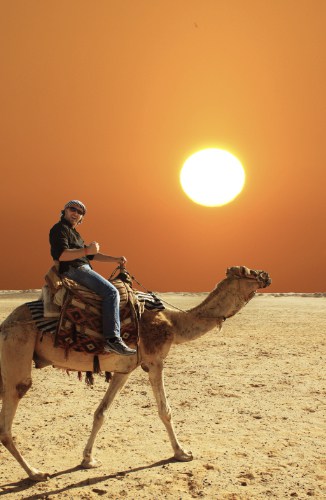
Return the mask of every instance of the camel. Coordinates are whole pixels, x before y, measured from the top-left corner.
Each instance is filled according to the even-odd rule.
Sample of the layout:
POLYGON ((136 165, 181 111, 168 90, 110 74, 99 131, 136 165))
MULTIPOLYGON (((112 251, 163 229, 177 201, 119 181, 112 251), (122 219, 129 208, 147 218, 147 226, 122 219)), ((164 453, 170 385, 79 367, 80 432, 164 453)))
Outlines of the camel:
MULTIPOLYGON (((96 437, 104 421, 105 414, 115 397, 125 384, 130 374, 139 366, 148 374, 150 382, 157 404, 159 416, 165 425, 174 453, 174 459, 180 461, 190 461, 193 457, 191 452, 184 449, 179 442, 174 429, 170 407, 166 397, 163 378, 163 362, 173 344, 180 344, 196 339, 215 328, 219 331, 224 321, 238 312, 255 294, 259 288, 270 286, 271 280, 267 272, 250 270, 244 266, 228 268, 226 276, 199 305, 186 311, 176 310, 169 308, 159 312, 145 311, 140 319, 140 334, 137 354, 130 356, 120 356, 112 353, 99 356, 101 369, 113 373, 108 389, 94 414, 92 430, 83 453, 82 468, 92 468, 101 465, 93 455, 93 448, 96 437)), ((41 341, 28 307, 25 303, 14 310, 2 324, 0 334, 0 399, 2 399, 2 409, 0 415, 0 440, 27 473, 30 479, 37 481, 47 480, 51 475, 31 466, 22 456, 15 445, 12 436, 11 429, 18 403, 32 385, 32 359, 38 369, 50 365, 57 368, 86 372, 92 370, 92 355, 71 350, 67 359, 63 349, 54 347, 52 335, 45 335, 41 341)))

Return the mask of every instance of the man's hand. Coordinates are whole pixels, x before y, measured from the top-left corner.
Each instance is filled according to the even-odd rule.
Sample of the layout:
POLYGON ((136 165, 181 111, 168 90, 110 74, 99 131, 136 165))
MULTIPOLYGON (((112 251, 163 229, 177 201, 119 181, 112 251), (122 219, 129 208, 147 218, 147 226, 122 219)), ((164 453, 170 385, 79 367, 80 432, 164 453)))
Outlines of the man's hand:
POLYGON ((127 259, 123 256, 119 257, 117 257, 117 261, 120 265, 124 266, 127 262, 127 259))
POLYGON ((87 250, 87 254, 92 255, 97 255, 95 254, 99 253, 100 245, 96 241, 92 241, 87 247, 86 245, 87 250))

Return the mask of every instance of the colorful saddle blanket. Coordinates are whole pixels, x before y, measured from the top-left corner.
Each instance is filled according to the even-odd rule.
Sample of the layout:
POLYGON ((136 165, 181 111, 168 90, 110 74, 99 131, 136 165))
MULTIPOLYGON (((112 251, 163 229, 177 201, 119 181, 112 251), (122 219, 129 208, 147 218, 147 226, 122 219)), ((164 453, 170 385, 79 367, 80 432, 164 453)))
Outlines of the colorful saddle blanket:
MULTIPOLYGON (((55 346, 65 349, 67 357, 70 349, 80 352, 96 354, 103 354, 104 340, 102 332, 102 299, 94 292, 66 278, 61 279, 57 273, 56 268, 52 267, 46 277, 46 281, 53 294, 59 291, 65 291, 60 318, 44 318, 44 305, 42 301, 35 301, 27 304, 39 330, 43 334, 55 334, 55 346)), ((121 273, 111 282, 118 289, 120 296, 120 308, 121 336, 128 345, 133 347, 137 345, 139 334, 139 320, 144 309, 155 310, 161 310, 165 308, 161 300, 152 293, 144 294, 133 289, 128 275, 121 273)))
MULTIPOLYGON (((69 288, 67 296, 63 305, 56 332, 55 341, 56 346, 64 348, 68 354, 69 349, 73 349, 76 351, 97 354, 103 353, 104 339, 102 332, 102 303, 101 299, 98 295, 83 287, 76 284, 69 288)), ((142 311, 142 309, 131 288, 128 284, 120 280, 114 280, 113 283, 120 293, 120 310, 121 336, 128 345, 132 346, 136 346, 138 342, 139 332, 139 321, 142 311)))

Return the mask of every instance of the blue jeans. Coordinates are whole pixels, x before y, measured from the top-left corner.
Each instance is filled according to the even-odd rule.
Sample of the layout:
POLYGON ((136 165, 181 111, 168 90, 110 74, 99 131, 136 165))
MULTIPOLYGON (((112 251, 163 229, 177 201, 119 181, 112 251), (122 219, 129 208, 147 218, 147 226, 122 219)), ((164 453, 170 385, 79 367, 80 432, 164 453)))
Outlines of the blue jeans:
POLYGON ((93 270, 86 264, 76 268, 70 266, 68 271, 63 275, 71 279, 95 292, 102 298, 102 318, 103 334, 106 340, 120 337, 120 316, 119 312, 120 296, 118 290, 107 280, 93 270))

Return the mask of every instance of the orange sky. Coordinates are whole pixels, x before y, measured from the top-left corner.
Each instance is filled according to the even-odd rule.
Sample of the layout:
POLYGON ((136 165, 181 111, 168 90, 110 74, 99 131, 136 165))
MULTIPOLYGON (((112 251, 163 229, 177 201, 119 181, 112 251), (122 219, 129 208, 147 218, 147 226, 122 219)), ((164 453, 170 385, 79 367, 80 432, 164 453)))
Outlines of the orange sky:
MULTIPOLYGON (((59 211, 70 198, 82 199, 90 211, 79 230, 86 241, 98 240, 104 253, 127 256, 130 271, 150 289, 165 291, 204 291, 212 289, 223 277, 227 266, 241 265, 269 271, 274 283, 267 291, 325 292, 325 147, 326 29, 326 2, 322 0, 149 0, 55 0, 1 0, 0 53, 2 74, 0 80, 1 202, 1 262, 0 289, 41 288, 46 270, 51 264, 48 240, 48 230, 58 219, 59 211), (192 153, 204 147, 224 148, 237 156, 245 167, 247 178, 244 190, 235 201, 222 207, 208 208, 195 204, 184 195, 179 184, 179 172, 185 159, 192 153)), ((115 266, 96 263, 96 270, 106 276, 115 266)))

